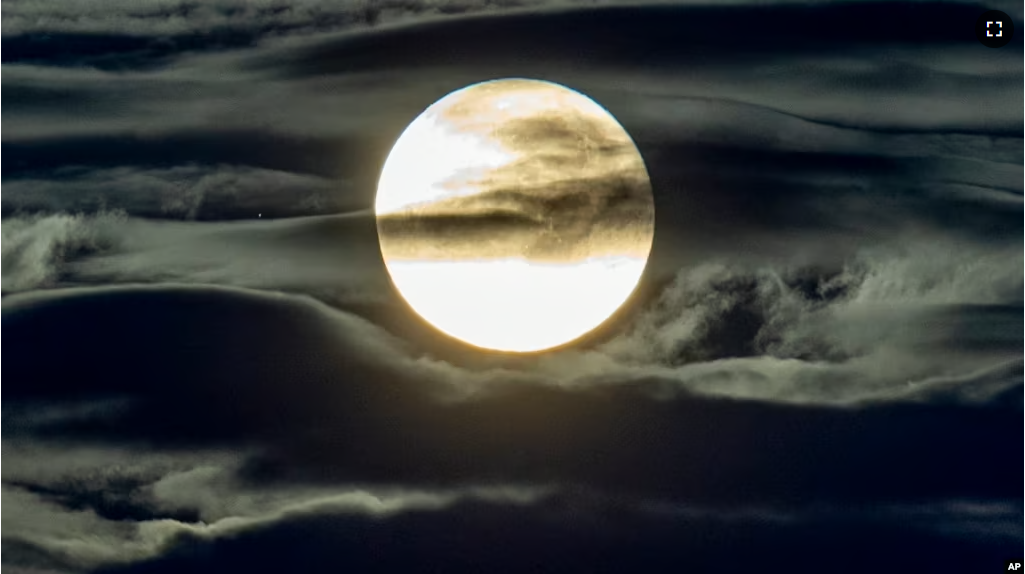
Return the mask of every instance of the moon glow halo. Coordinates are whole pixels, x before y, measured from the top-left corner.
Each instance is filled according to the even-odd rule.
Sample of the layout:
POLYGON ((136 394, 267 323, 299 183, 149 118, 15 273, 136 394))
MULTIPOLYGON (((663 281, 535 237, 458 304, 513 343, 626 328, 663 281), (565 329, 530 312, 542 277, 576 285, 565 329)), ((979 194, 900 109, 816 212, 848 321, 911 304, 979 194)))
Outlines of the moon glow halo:
POLYGON ((538 80, 504 79, 475 84, 451 93, 430 106, 403 131, 387 157, 378 184, 375 209, 382 256, 395 287, 415 312, 440 331, 476 347, 509 352, 534 352, 566 344, 597 328, 625 302, 638 284, 650 253, 654 232, 654 206, 649 178, 641 155, 625 130, 606 110, 586 96, 561 85, 538 80))

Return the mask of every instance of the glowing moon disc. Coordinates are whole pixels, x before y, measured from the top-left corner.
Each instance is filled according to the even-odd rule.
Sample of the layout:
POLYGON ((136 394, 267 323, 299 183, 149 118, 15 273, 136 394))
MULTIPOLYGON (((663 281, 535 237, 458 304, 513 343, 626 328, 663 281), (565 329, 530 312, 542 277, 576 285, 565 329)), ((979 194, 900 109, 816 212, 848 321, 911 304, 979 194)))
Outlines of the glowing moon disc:
POLYGON ((510 79, 479 83, 451 93, 429 107, 406 128, 391 150, 380 177, 375 207, 382 254, 393 283, 413 309, 436 328, 473 346, 505 351, 526 352, 555 347, 579 338, 605 321, 635 290, 650 252, 654 230, 654 206, 649 178, 641 155, 625 130, 607 111, 586 96, 557 84, 532 80, 510 79))

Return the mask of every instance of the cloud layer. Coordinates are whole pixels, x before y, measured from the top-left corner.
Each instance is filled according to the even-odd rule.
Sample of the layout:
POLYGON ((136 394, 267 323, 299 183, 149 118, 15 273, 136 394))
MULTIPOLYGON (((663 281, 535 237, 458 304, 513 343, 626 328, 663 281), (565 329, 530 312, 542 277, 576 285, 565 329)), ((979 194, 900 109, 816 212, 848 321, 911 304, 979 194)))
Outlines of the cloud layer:
MULTIPOLYGON (((3 568, 15 572, 413 571, 435 563, 442 571, 738 571, 756 565, 779 571, 989 570, 1020 551, 1022 383, 1022 41, 991 51, 971 37, 980 6, 955 2, 698 3, 442 1, 94 2, 3 2, 3 94, 2 313, 8 340, 8 389, 3 406, 3 568), (560 82, 595 99, 629 131, 651 176, 657 234, 639 291, 610 321, 578 344, 554 353, 519 356, 473 352, 421 322, 392 288, 383 265, 372 208, 383 159, 408 122, 446 93, 474 82, 512 75, 560 82), (737 37, 722 41, 725 19, 737 37)), ((992 3, 1021 21, 1021 2, 992 3)))

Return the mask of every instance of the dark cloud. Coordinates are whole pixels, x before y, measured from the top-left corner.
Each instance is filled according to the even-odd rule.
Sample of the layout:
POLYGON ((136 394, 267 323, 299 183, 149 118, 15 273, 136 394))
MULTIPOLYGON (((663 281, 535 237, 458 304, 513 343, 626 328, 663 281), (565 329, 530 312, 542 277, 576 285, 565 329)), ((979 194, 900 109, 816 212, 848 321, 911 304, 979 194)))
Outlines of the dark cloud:
MULTIPOLYGON (((256 559, 252 569, 283 567, 281 563, 310 558, 311 568, 358 567, 364 563, 402 565, 409 560, 460 568, 501 561, 519 571, 519 563, 502 557, 507 551, 542 566, 591 568, 595 561, 616 572, 641 563, 654 570, 700 564, 714 571, 733 571, 735 562, 725 561, 730 548, 742 548, 769 562, 785 562, 814 571, 824 558, 816 552, 832 553, 864 541, 895 549, 884 556, 870 554, 858 568, 912 559, 918 546, 906 554, 895 550, 916 540, 924 546, 940 545, 946 561, 990 561, 1020 538, 1021 503, 981 501, 933 501, 928 504, 880 504, 860 507, 811 505, 787 509, 764 506, 721 508, 610 496, 587 488, 529 489, 513 486, 468 487, 460 490, 379 490, 362 487, 330 491, 260 490, 234 482, 216 465, 167 470, 148 487, 123 500, 139 510, 155 503, 170 508, 185 504, 200 509, 203 522, 162 518, 135 530, 118 527, 126 524, 58 506, 6 487, 5 498, 11 513, 33 512, 52 521, 24 521, 29 528, 4 540, 7 564, 75 570, 106 562, 105 572, 187 570, 221 566, 210 555, 221 556, 236 568, 247 559, 256 559), (319 553, 322 535, 332 538, 331 552, 319 553), (296 528, 312 548, 294 547, 296 528), (797 543, 805 550, 800 561, 792 559, 797 543), (500 537, 502 545, 482 543, 500 537), (73 527, 90 526, 88 534, 73 527), (715 536, 695 536, 695 530, 715 536)), ((128 471, 104 469, 106 477, 135 472, 136 463, 122 463, 128 471)))
MULTIPOLYGON (((232 31, 224 30, 205 35, 185 35, 168 38, 126 35, 119 34, 31 33, 14 36, 5 35, 0 46, 4 51, 3 64, 26 63, 73 67, 84 66, 113 71, 153 69, 168 65, 174 57, 186 52, 200 50, 221 50, 254 46, 260 35, 246 31, 232 31)), ((14 98, 28 95, 23 92, 14 94, 14 98)))
MULTIPOLYGON (((691 144, 674 146, 663 144, 654 147, 648 161, 656 203, 656 227, 681 249, 694 253, 735 252, 740 245, 749 253, 776 249, 772 246, 792 234, 814 237, 839 255, 853 248, 903 235, 910 230, 962 237, 968 241, 986 240, 1003 241, 1018 234, 1021 205, 1017 166, 968 168, 970 162, 936 158, 890 158, 871 155, 816 153, 691 144), (964 183, 978 176, 973 184, 964 183)), ((815 241, 800 241, 804 248, 815 245, 815 241)))
MULTIPOLYGON (((655 196, 656 260, 670 253, 675 264, 681 252, 702 257, 742 251, 742 256, 821 248, 841 259, 860 246, 906 235, 909 228, 924 232, 956 234, 968 240, 1004 241, 1020 232, 1020 167, 945 158, 895 158, 869 154, 816 153, 691 144, 673 146, 642 141, 655 196)), ((334 161, 345 152, 345 145, 310 144, 309 152, 289 139, 238 136, 200 138, 209 145, 196 145, 192 138, 127 138, 117 145, 90 140, 6 145, 13 153, 4 212, 120 208, 143 216, 212 219, 275 217, 371 207, 376 170, 383 163, 385 146, 361 148, 367 159, 334 161), (65 163, 96 165, 96 170, 60 168, 65 163), (110 167, 129 164, 154 168, 110 167), (18 175, 18 161, 28 169, 18 175)), ((492 204, 529 210, 534 217, 545 205, 524 204, 516 193, 494 192, 492 204)), ((618 181, 564 183, 568 193, 581 186, 590 193, 600 188, 616 192, 618 181)), ((525 219, 513 226, 531 232, 541 223, 525 219)), ((486 233, 488 228, 477 216, 470 222, 486 233)), ((632 205, 616 203, 632 217, 632 205)), ((372 233, 363 238, 368 243, 376 241, 372 233)))
POLYGON ((104 283, 138 283, 175 282, 256 286, 316 293, 330 298, 347 293, 343 300, 374 301, 386 280, 378 246, 365 239, 374 235, 375 224, 371 212, 366 210, 331 216, 211 223, 151 220, 127 217, 123 212, 104 211, 94 214, 39 215, 6 219, 3 225, 3 291, 9 293, 49 287, 104 283), (268 261, 267 256, 272 251, 278 253, 268 261))
MULTIPOLYGON (((323 312, 319 305, 221 290, 148 290, 87 293, 47 300, 21 299, 6 306, 3 323, 12 336, 9 400, 114 394, 138 397, 134 405, 103 416, 40 427, 32 433, 53 438, 165 444, 257 444, 268 450, 243 471, 254 480, 321 480, 455 484, 506 479, 521 482, 582 484, 604 489, 719 503, 1014 497, 1023 477, 1015 472, 980 473, 976 470, 997 463, 1009 450, 1007 439, 1023 424, 1020 404, 1012 407, 906 403, 854 408, 786 405, 676 393, 672 399, 659 399, 650 394, 668 382, 639 370, 616 385, 567 389, 538 378, 532 383, 510 373, 419 363, 382 330, 351 315, 323 312), (481 395, 451 402, 452 381, 461 378, 486 384, 481 395), (62 362, 44 361, 34 350, 45 348, 61 354, 62 362)), ((5 436, 19 436, 19 427, 5 426, 5 436)))
POLYGON ((137 135, 69 138, 3 143, 3 151, 12 154, 13 161, 4 176, 30 175, 35 172, 68 166, 90 166, 104 168, 131 166, 166 168, 183 164, 206 165, 237 165, 326 176, 346 176, 346 167, 361 165, 368 160, 358 154, 366 152, 366 142, 359 145, 342 141, 328 141, 318 138, 299 138, 257 130, 216 132, 181 133, 152 136, 137 135))
POLYGON ((105 2, 82 6, 49 0, 35 0, 11 6, 3 31, 4 63, 31 62, 54 66, 86 66, 115 70, 152 68, 168 64, 174 57, 190 52, 235 49, 253 46, 263 39, 292 35, 312 34, 341 29, 363 29, 380 23, 418 18, 447 16, 541 4, 535 0, 507 0, 468 2, 461 0, 437 2, 402 0, 325 2, 321 0, 300 0, 255 4, 223 0, 200 3, 151 0, 137 3, 105 2))
POLYGON ((757 515, 731 520, 710 516, 648 512, 583 496, 569 496, 548 498, 541 504, 523 505, 468 502, 439 511, 414 511, 383 519, 369 517, 323 514, 289 517, 272 526, 214 539, 184 533, 169 555, 124 568, 103 570, 110 573, 219 572, 227 568, 266 573, 299 568, 309 572, 334 572, 341 568, 371 571, 410 571, 442 567, 449 572, 512 572, 619 571, 676 572, 682 568, 713 572, 740 572, 744 567, 736 552, 756 559, 762 566, 801 572, 820 571, 825 563, 835 572, 901 569, 923 566, 942 569, 1003 563, 1002 553, 1011 551, 1011 540, 954 540, 879 517, 822 516, 783 524, 757 515), (873 552, 862 551, 870 543, 873 552))
POLYGON ((536 260, 561 260, 599 256, 607 254, 645 256, 653 229, 654 211, 650 185, 646 179, 625 175, 570 179, 542 185, 526 185, 513 188, 494 188, 469 196, 442 200, 418 209, 415 216, 398 214, 379 218, 378 226, 383 248, 390 257, 437 259, 524 256, 536 260))
POLYGON ((138 217, 213 221, 239 219, 292 217, 351 211, 365 207, 362 203, 355 204, 350 182, 280 171, 232 166, 200 166, 187 164, 161 169, 138 169, 123 167, 107 169, 65 168, 7 180, 1 211, 6 216, 40 213, 91 213, 117 209, 138 217))
MULTIPOLYGON (((535 2, 145 2, 33 0, 4 6, 3 184, 3 324, 8 336, 8 391, 3 406, 3 568, 12 572, 437 571, 804 571, 983 570, 1002 567, 1021 541, 1022 311, 1022 42, 987 50, 973 36, 974 19, 988 7, 1022 18, 1022 3, 874 2, 587 5, 535 2), (594 98, 625 127, 644 158, 655 200, 656 233, 651 260, 636 294, 604 325, 569 348, 523 356, 473 351, 422 323, 388 283, 371 209, 379 172, 392 143, 415 116, 454 88, 510 75, 556 81, 594 98)), ((605 191, 611 213, 632 212, 612 183, 571 179, 542 199, 505 187, 469 202, 479 220, 434 220, 461 234, 480 223, 482 242, 495 222, 533 233, 546 211, 605 191)), ((519 129, 574 145, 581 125, 519 125, 519 129)), ((546 168, 566 160, 551 147, 546 168)))
POLYGON ((847 51, 860 46, 875 47, 883 44, 944 45, 969 44, 976 41, 971 28, 962 23, 973 22, 980 12, 975 4, 891 2, 886 4, 853 2, 809 5, 780 4, 770 5, 678 6, 669 5, 629 6, 443 20, 419 26, 383 30, 378 33, 349 35, 310 52, 300 51, 288 68, 295 73, 331 73, 360 71, 402 62, 404 66, 438 65, 442 62, 463 65, 528 65, 535 57, 565 65, 624 64, 651 67, 698 59, 705 65, 720 64, 726 59, 732 65, 811 50, 847 51), (722 24, 729 21, 730 34, 744 42, 722 42, 722 24), (925 20, 934 25, 907 27, 905 22, 925 20), (623 30, 643 30, 644 36, 623 35, 623 30), (487 50, 467 50, 465 46, 483 46, 487 50))

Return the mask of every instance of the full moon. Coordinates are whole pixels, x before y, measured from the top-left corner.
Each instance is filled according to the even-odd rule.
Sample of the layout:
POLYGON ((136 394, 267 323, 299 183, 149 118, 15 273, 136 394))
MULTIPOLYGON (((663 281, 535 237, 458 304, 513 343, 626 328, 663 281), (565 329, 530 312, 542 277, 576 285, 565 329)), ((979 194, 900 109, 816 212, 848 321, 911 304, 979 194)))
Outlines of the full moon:
POLYGON ((476 347, 509 352, 537 352, 571 342, 601 325, 627 300, 641 279, 654 236, 654 203, 648 173, 635 143, 612 115, 588 96, 552 82, 522 79, 503 79, 475 84, 450 93, 429 107, 404 130, 387 157, 378 184, 375 207, 382 256, 395 287, 416 313, 440 331, 476 347))

